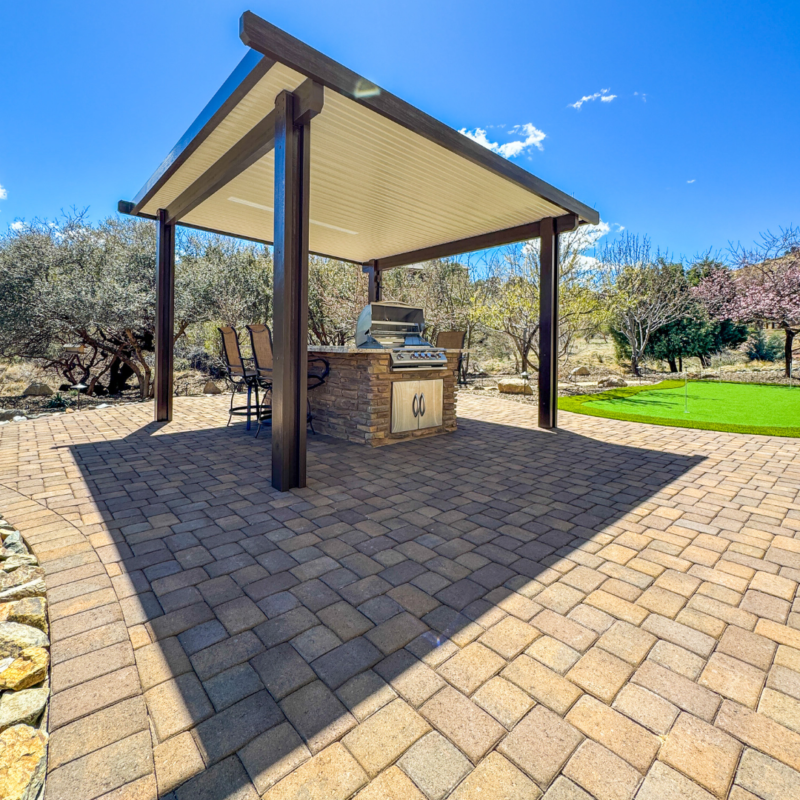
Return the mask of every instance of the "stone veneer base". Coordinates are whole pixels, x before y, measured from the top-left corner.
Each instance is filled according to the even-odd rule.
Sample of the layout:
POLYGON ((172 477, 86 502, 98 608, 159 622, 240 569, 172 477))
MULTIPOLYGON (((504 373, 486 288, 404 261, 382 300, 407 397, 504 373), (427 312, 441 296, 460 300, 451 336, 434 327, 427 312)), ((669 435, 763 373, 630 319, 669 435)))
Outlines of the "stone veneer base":
POLYGON ((308 392, 315 430, 320 433, 375 447, 430 436, 453 432, 457 427, 455 392, 459 351, 447 351, 447 367, 443 370, 421 370, 417 372, 392 372, 390 355, 385 351, 348 349, 344 352, 316 351, 310 347, 309 356, 319 355, 329 360, 331 369, 325 384, 308 392), (443 424, 439 427, 401 433, 391 433, 392 383, 412 380, 443 379, 443 424))

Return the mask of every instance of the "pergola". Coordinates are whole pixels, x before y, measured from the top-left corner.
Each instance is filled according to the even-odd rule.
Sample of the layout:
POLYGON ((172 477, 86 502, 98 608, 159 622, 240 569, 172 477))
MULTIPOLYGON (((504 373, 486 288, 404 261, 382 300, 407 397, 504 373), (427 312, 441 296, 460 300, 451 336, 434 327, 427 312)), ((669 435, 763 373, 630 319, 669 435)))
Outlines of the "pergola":
POLYGON ((308 253, 358 263, 369 276, 369 301, 380 300, 382 270, 535 238, 541 239, 541 306, 539 390, 539 426, 552 429, 557 424, 558 234, 599 220, 599 213, 249 12, 240 18, 240 38, 251 49, 133 200, 118 203, 121 212, 158 221, 155 405, 155 421, 172 420, 175 232, 176 224, 274 245, 272 484, 282 492, 305 484, 308 253))

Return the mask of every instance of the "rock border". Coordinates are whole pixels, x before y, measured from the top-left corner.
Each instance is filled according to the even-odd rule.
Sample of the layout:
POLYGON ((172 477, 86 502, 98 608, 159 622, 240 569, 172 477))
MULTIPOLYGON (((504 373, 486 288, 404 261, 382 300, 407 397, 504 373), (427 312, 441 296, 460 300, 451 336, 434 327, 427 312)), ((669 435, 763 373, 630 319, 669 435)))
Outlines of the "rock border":
POLYGON ((19 532, 0 515, 0 651, 0 796, 5 800, 39 800, 44 797, 47 759, 49 701, 50 697, 48 619, 44 572, 19 532))

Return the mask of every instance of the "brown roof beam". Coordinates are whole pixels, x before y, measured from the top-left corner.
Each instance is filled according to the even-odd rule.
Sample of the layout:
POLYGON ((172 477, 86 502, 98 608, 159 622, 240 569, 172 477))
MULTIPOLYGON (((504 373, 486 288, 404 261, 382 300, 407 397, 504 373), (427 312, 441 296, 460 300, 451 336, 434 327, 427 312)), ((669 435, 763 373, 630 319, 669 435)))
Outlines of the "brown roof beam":
MULTIPOLYGON (((506 229, 488 233, 387 257, 370 262, 379 270, 389 269, 436 259, 440 259, 491 248, 540 237, 540 222, 532 222, 506 229)), ((559 233, 575 230, 580 223, 577 214, 568 214, 556 218, 557 229, 559 233)))
POLYGON ((240 63, 174 147, 132 202, 136 212, 140 211, 152 198, 158 190, 179 168, 220 123, 274 65, 275 61, 265 57, 259 53, 251 51, 247 53, 240 63))
POLYGON ((595 224, 599 222, 598 212, 460 133, 364 78, 249 11, 240 17, 240 37, 246 45, 283 64, 304 74, 419 135, 520 186, 568 212, 574 213, 587 222, 595 224))
MULTIPOLYGON (((168 224, 175 224, 272 150, 275 143, 275 112, 272 111, 258 123, 174 200, 167 208, 168 224)), ((305 124, 322 110, 324 99, 324 87, 309 78, 294 91, 294 124, 305 124)))
MULTIPOLYGON (((243 235, 199 225, 183 222, 179 222, 177 226, 215 235, 220 235, 271 247, 275 244, 272 241, 243 235)), ((135 204, 130 201, 118 201, 118 213, 155 221, 159 220, 158 216, 134 211, 135 204)), ((321 252, 311 251, 310 255, 351 264, 362 266, 360 262, 333 256, 321 252)))

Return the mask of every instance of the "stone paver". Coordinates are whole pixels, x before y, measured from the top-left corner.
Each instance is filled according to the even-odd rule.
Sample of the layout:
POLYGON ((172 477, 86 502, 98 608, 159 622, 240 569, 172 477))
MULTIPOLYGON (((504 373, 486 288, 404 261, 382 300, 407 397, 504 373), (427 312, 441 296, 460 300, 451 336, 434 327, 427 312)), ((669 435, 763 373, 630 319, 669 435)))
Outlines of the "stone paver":
POLYGON ((564 414, 557 434, 537 431, 534 407, 469 395, 460 397, 458 433, 374 450, 319 436, 309 436, 309 487, 283 495, 269 485, 269 433, 256 440, 239 423, 224 428, 226 398, 175 398, 175 422, 153 430, 150 404, 65 415, 0 428, 0 510, 26 537, 43 566, 51 602, 52 686, 50 761, 46 800, 208 800, 305 799, 548 800, 774 800, 800 796, 800 441, 655 427, 564 414))
POLYGON ((442 800, 467 775, 472 771, 472 765, 447 739, 436 732, 431 732, 414 744, 398 762, 400 767, 422 790, 429 800, 442 800))
POLYGON ((742 748, 736 740, 703 721, 684 713, 679 716, 668 737, 660 756, 661 760, 694 780, 717 797, 726 797, 742 748))

